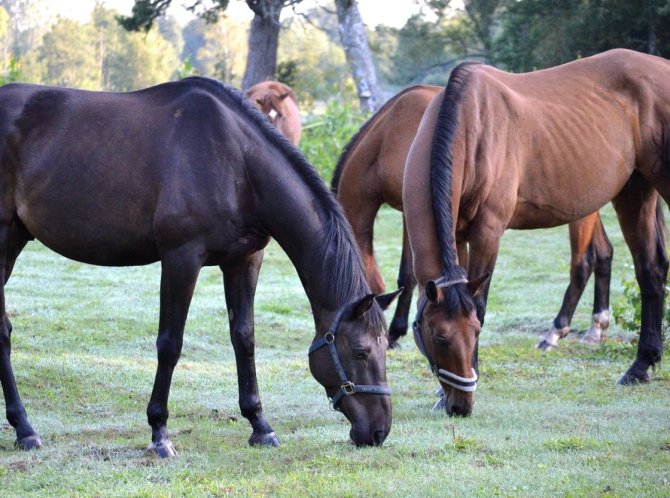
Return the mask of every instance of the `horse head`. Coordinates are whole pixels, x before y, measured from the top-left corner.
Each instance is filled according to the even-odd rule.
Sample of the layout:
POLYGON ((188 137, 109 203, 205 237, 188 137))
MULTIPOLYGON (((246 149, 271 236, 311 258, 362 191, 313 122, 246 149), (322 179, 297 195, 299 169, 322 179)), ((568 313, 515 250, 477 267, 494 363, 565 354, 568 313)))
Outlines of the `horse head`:
POLYGON ((485 286, 483 284, 489 279, 487 275, 469 282, 465 277, 451 279, 441 278, 427 282, 424 295, 420 298, 414 328, 415 340, 419 349, 426 357, 444 392, 444 407, 449 415, 468 416, 472 411, 478 376, 477 357, 477 347, 481 324, 478 318, 475 300, 485 286))
POLYGON ((388 307, 401 290, 380 296, 370 294, 359 300, 342 306, 336 313, 327 332, 322 336, 317 335, 309 350, 309 365, 313 376, 325 389, 333 409, 342 412, 351 424, 350 438, 358 446, 381 445, 390 431, 392 417, 390 391, 386 384, 386 351, 388 347, 387 332, 382 310, 388 307))

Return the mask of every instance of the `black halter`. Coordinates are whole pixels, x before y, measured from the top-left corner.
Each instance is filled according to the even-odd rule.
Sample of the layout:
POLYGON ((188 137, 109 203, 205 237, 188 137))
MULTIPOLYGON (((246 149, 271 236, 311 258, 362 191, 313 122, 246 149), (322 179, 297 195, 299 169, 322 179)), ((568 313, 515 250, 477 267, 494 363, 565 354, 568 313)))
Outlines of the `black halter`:
POLYGON ((324 346, 328 346, 332 358, 339 377, 341 384, 339 391, 330 399, 331 405, 334 410, 345 395, 352 395, 358 393, 386 395, 390 395, 391 391, 388 387, 373 385, 359 385, 355 384, 349 380, 345 372, 335 345, 335 336, 346 311, 349 309, 349 305, 345 305, 338 310, 334 319, 330 327, 323 337, 314 340, 309 349, 309 355, 324 346))
MULTIPOLYGON (((477 388, 477 383, 478 377, 476 372, 473 367, 473 377, 462 377, 444 369, 438 368, 428 354, 420 329, 419 324, 428 300, 424 294, 419 302, 416 316, 412 326, 414 335, 415 341, 420 351, 428 361, 431 370, 436 377, 442 382, 456 389, 467 392, 474 392, 477 388)), ((462 283, 469 282, 465 277, 446 281, 444 275, 435 281, 437 288, 443 288, 462 283)))

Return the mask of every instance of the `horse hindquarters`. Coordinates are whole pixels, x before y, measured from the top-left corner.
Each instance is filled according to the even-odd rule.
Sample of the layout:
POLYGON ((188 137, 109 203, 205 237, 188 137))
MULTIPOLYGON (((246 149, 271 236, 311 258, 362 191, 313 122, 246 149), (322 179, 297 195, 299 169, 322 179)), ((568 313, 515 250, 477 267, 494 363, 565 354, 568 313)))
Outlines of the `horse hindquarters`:
POLYGON ((668 269, 668 259, 666 253, 664 232, 663 227, 659 226, 656 209, 660 200, 651 186, 638 175, 633 175, 629 184, 613 201, 624 237, 633 257, 635 271, 641 294, 641 327, 636 360, 617 382, 621 384, 631 384, 649 381, 648 368, 661 361, 662 349, 662 337, 661 328, 663 312, 664 290, 668 269))

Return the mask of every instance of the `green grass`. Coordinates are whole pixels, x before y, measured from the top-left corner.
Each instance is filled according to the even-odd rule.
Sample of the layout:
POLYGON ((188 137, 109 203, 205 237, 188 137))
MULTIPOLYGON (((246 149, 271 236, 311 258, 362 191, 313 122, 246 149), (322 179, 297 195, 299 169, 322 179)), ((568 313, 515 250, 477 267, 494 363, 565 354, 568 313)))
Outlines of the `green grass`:
MULTIPOLYGON (((314 332, 309 305, 292 265, 274 242, 267 250, 256 300, 258 375, 265 414, 284 444, 274 449, 248 448, 249 424, 239 414, 234 358, 230 344, 220 271, 203 268, 188 321, 182 358, 176 370, 171 391, 169 429, 179 457, 164 462, 144 455, 151 434, 144 415, 155 371, 155 340, 158 312, 159 266, 110 269, 80 265, 59 257, 33 242, 20 257, 7 289, 7 305, 14 327, 12 356, 18 384, 33 425, 42 436, 44 448, 30 453, 13 450, 14 432, 7 424, 0 425, 0 488, 2 496, 419 496, 670 496, 670 375, 664 366, 655 371, 650 386, 616 387, 615 381, 635 356, 634 334, 613 327, 604 346, 595 349, 579 343, 574 333, 549 355, 534 349, 538 334, 548 327, 559 306, 568 279, 569 249, 567 228, 505 234, 493 282, 480 353, 481 380, 473 416, 455 420, 431 411, 435 382, 410 338, 402 339, 402 349, 388 352, 388 379, 393 392, 394 419, 391 433, 382 448, 357 449, 348 442, 349 422, 329 408, 323 390, 310 375, 306 352, 314 332)), ((376 230, 378 256, 387 282, 394 282, 400 254, 400 214, 385 208, 381 213, 376 230)), ((605 209, 605 223, 615 247, 612 302, 621 297, 621 281, 633 277, 630 261, 611 209, 605 209)), ((592 292, 590 285, 572 323, 576 330, 585 331, 590 321, 592 292)))

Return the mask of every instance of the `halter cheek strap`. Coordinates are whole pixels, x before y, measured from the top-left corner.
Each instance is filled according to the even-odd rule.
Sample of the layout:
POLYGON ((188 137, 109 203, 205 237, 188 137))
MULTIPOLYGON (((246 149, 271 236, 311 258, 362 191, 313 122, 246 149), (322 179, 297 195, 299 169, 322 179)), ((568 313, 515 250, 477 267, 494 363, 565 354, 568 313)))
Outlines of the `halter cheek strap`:
MULTIPOLYGON (((472 392, 476 391, 478 377, 476 371, 472 368, 472 377, 462 377, 442 368, 438 368, 430 357, 426 348, 420 329, 419 324, 425 308, 428 302, 427 298, 423 296, 419 303, 417 313, 412 327, 415 341, 420 351, 428 361, 431 370, 438 380, 456 389, 466 392, 472 392)), ((449 287, 461 283, 466 283, 469 281, 465 278, 460 278, 446 281, 444 275, 435 281, 436 286, 439 288, 449 287)))
POLYGON ((390 395, 391 391, 388 387, 377 385, 369 385, 355 384, 349 380, 344 370, 339 354, 335 345, 335 338, 339 325, 350 306, 346 305, 338 310, 332 323, 328 330, 323 337, 314 340, 309 349, 308 356, 322 347, 327 346, 333 360, 341 385, 337 393, 330 399, 332 408, 335 409, 343 397, 359 393, 385 395, 390 395))

